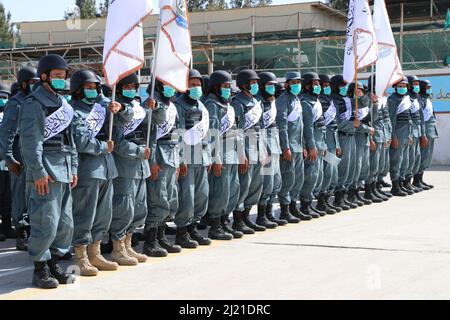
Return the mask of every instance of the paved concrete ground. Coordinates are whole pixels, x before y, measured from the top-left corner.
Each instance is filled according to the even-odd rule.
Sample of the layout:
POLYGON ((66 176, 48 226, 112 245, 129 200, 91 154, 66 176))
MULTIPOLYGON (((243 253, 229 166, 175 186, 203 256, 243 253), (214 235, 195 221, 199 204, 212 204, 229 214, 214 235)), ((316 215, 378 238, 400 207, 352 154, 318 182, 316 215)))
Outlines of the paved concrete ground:
POLYGON ((13 242, 0 243, 0 299, 335 299, 382 299, 450 298, 450 167, 439 167, 426 174, 427 181, 436 185, 435 189, 405 198, 397 198, 379 205, 373 205, 295 225, 291 225, 229 242, 214 242, 212 246, 184 252, 165 258, 151 258, 147 263, 134 267, 121 267, 118 272, 104 272, 93 278, 80 278, 77 285, 61 286, 57 289, 48 291, 30 288, 32 269, 26 254, 13 251, 13 242))

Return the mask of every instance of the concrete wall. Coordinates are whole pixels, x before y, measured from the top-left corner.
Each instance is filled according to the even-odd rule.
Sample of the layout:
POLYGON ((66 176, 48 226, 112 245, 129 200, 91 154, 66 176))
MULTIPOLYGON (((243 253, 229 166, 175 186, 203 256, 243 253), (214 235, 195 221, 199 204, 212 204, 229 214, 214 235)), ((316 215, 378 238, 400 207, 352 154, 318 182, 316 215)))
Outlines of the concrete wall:
POLYGON ((438 113, 437 116, 437 123, 439 138, 436 140, 434 156, 433 160, 433 164, 442 165, 450 165, 450 113, 438 113))

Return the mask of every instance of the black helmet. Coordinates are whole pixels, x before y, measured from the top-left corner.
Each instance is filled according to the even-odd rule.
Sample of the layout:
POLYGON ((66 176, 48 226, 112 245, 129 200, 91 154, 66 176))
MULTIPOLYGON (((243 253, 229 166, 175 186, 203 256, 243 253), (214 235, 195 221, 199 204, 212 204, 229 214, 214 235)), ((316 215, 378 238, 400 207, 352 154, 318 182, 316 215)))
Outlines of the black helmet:
POLYGON ((106 97, 111 97, 112 93, 112 89, 105 84, 102 84, 101 86, 102 94, 106 97))
POLYGON ((194 69, 190 69, 189 72, 189 79, 198 78, 202 80, 203 80, 203 78, 201 74, 198 70, 194 69))
POLYGON ((330 80, 330 85, 332 89, 333 92, 337 92, 339 90, 339 86, 340 86, 344 84, 345 86, 346 82, 343 77, 342 75, 334 75, 330 80))
POLYGON ((39 78, 42 74, 54 69, 63 69, 67 70, 70 68, 64 58, 59 55, 53 54, 48 54, 50 55, 43 56, 39 61, 37 72, 39 78))
POLYGON ((0 94, 5 94, 9 96, 11 94, 10 87, 3 83, 0 83, 0 94))
POLYGON ((134 84, 136 88, 136 90, 139 86, 139 81, 138 77, 136 73, 133 73, 122 79, 117 83, 117 87, 120 88, 125 85, 132 84, 134 84))
POLYGON ((99 84, 100 86, 100 81, 97 76, 93 71, 86 69, 81 69, 83 70, 79 70, 72 74, 70 78, 70 93, 73 94, 77 92, 82 86, 83 84, 88 83, 96 83, 98 88, 99 84))
POLYGON ((409 84, 408 79, 406 77, 402 77, 401 79, 394 84, 393 83, 393 87, 395 87, 399 84, 403 83, 404 84, 409 84))
POLYGON ((11 93, 11 95, 13 95, 17 94, 18 90, 19 92, 20 87, 18 83, 16 82, 15 82, 11 85, 10 89, 11 93))
POLYGON ((312 83, 312 81, 317 80, 321 81, 320 80, 319 76, 314 72, 306 72, 308 73, 304 73, 302 79, 303 77, 302 81, 304 85, 307 85, 312 83))
POLYGON ((286 82, 290 80, 302 80, 302 78, 300 72, 294 71, 290 71, 288 72, 287 72, 285 76, 286 82))
POLYGON ((411 75, 407 76, 408 83, 411 87, 413 85, 411 84, 415 81, 420 81, 418 77, 414 75, 411 75))
POLYGON ((211 88, 223 83, 227 83, 231 84, 232 82, 232 78, 230 74, 226 71, 222 70, 217 70, 210 75, 209 80, 208 86, 211 88))
POLYGON ((426 87, 428 86, 432 86, 431 81, 427 79, 423 79, 425 80, 420 80, 420 93, 422 94, 426 93, 426 87))
POLYGON ((278 83, 277 79, 274 73, 270 72, 262 72, 258 74, 258 75, 260 79, 258 82, 259 84, 259 86, 263 86, 267 83, 276 84, 278 83))
POLYGON ((255 71, 250 69, 246 69, 241 71, 237 74, 236 83, 237 86, 240 87, 249 83, 249 81, 254 80, 258 80, 260 79, 255 71))
POLYGON ((277 83, 276 86, 276 91, 275 96, 278 97, 284 92, 286 91, 286 89, 283 83, 277 83))
POLYGON ((210 76, 203 76, 202 79, 202 90, 203 92, 207 92, 207 90, 209 86, 209 84, 210 76))
POLYGON ((324 74, 320 74, 319 77, 320 79, 320 83, 321 85, 325 83, 330 83, 330 77, 328 75, 324 74))
POLYGON ((25 81, 28 81, 33 79, 36 78, 36 69, 32 67, 26 67, 19 70, 17 78, 17 83, 20 84, 25 81))

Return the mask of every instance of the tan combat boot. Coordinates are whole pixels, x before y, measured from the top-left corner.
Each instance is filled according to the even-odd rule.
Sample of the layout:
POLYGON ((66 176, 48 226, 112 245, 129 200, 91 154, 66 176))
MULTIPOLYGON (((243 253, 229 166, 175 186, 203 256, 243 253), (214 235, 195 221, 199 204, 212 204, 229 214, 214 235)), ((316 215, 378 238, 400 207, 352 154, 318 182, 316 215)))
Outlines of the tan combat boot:
POLYGON ((138 264, 138 260, 135 258, 128 255, 125 245, 125 237, 120 240, 112 240, 113 244, 113 250, 111 253, 111 260, 117 263, 122 266, 134 266, 138 264))
POLYGON ((147 256, 143 254, 140 254, 134 251, 131 245, 132 235, 132 233, 128 234, 127 234, 125 238, 125 245, 128 255, 137 259, 139 263, 142 263, 147 261, 147 256))
POLYGON ((89 262, 99 270, 102 271, 114 271, 118 269, 118 264, 115 262, 109 261, 104 258, 101 254, 100 248, 101 242, 102 241, 96 241, 87 247, 87 251, 89 262))
POLYGON ((75 258, 75 262, 78 267, 79 267, 81 276, 95 276, 97 275, 99 270, 90 263, 88 259, 87 252, 87 246, 85 245, 74 246, 75 258))

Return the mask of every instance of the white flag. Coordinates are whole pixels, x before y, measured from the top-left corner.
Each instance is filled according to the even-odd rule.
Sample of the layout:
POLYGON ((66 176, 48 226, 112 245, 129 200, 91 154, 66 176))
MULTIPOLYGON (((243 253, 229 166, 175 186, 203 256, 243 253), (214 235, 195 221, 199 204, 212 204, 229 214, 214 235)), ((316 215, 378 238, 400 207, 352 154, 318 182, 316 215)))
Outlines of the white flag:
POLYGON ((180 92, 185 92, 188 87, 188 79, 190 64, 192 57, 191 40, 187 12, 186 0, 160 0, 159 4, 160 8, 160 13, 161 25, 158 39, 156 57, 156 66, 155 68, 156 78, 162 82, 171 86, 180 92))
POLYGON ((355 77, 355 54, 356 56, 356 70, 362 69, 375 63, 377 59, 377 55, 378 51, 374 28, 371 16, 370 8, 367 0, 350 0, 349 5, 347 26, 343 76, 345 81, 349 83, 353 82, 355 77))
POLYGON ((103 71, 107 84, 112 87, 123 78, 140 69, 144 63, 144 50, 142 21, 152 12, 153 8, 152 0, 110 0, 105 35, 105 40, 103 54, 103 71))
POLYGON ((384 96, 386 89, 403 77, 402 68, 397 55, 397 50, 384 0, 375 0, 373 18, 375 31, 378 44, 378 59, 376 65, 376 85, 375 90, 378 97, 384 96))

